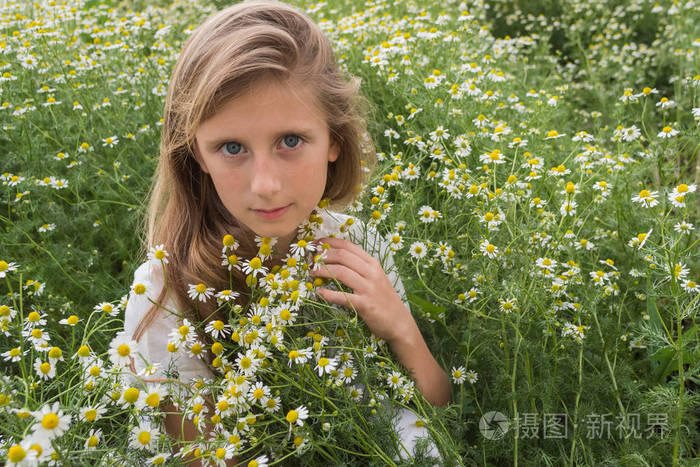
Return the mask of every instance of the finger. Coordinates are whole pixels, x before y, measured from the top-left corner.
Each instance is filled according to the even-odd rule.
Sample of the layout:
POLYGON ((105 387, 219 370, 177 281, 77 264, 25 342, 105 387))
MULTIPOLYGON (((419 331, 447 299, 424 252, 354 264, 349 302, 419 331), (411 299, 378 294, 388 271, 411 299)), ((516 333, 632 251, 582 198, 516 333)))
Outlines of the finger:
POLYGON ((367 263, 371 265, 374 258, 361 247, 353 243, 348 240, 331 237, 325 237, 318 240, 322 243, 320 244, 327 243, 331 246, 331 250, 344 250, 350 252, 354 254, 360 258, 367 263))
POLYGON ((320 288, 315 292, 328 303, 349 307, 359 313, 361 298, 355 294, 349 293, 345 293, 324 288, 320 288))
POLYGON ((367 278, 370 276, 371 269, 373 266, 369 264, 352 252, 344 249, 334 249, 332 248, 326 252, 325 257, 320 259, 321 265, 319 269, 323 269, 324 265, 341 265, 350 269, 362 277, 367 278))
POLYGON ((329 264, 327 265, 323 265, 317 270, 311 273, 316 277, 334 279, 340 282, 358 292, 363 292, 365 288, 364 284, 366 281, 360 274, 344 265, 338 264, 329 264))

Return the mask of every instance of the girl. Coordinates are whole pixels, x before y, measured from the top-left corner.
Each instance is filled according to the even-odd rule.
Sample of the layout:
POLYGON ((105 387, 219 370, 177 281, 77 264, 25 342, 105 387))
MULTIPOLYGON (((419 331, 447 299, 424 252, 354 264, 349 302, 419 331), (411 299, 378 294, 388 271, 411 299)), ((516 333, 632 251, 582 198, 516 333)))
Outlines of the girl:
MULTIPOLYGON (((232 273, 241 305, 248 289, 243 271, 221 268, 221 238, 230 233, 240 245, 236 251, 242 257, 252 258, 259 249, 253 239, 263 237, 276 239, 268 267, 279 265, 291 246, 299 248, 298 227, 311 216, 322 217, 331 232, 335 226, 350 225, 349 216, 317 207, 329 203, 337 211, 353 201, 363 180, 364 167, 371 168, 374 154, 362 117, 358 78, 346 80, 336 64, 329 42, 312 21, 289 6, 269 1, 239 3, 211 16, 188 38, 173 71, 165 104, 160 156, 147 214, 147 243, 158 260, 145 263, 136 271, 134 284, 146 285, 141 297, 132 292, 126 311, 125 332, 138 342, 142 359, 134 360, 134 369, 157 378, 178 375, 181 381, 214 377, 209 365, 191 355, 172 358, 168 348, 168 332, 186 322, 203 323, 217 313, 214 299, 194 305, 192 292, 187 285, 203 283, 217 290, 228 289, 232 273), (165 310, 179 310, 177 316, 165 310)), ((321 287, 316 293, 327 302, 354 308, 375 336, 385 340, 400 363, 410 372, 418 388, 430 403, 441 406, 450 402, 449 380, 430 352, 403 298, 403 288, 388 257, 388 277, 377 257, 389 251, 374 231, 367 246, 377 258, 344 238, 321 238, 330 246, 323 267, 313 272, 318 278, 335 278, 355 291, 351 295, 321 287)), ((195 427, 171 406, 165 429, 177 439, 195 439, 195 427)), ((357 231, 363 227, 359 222, 351 228, 357 231)))

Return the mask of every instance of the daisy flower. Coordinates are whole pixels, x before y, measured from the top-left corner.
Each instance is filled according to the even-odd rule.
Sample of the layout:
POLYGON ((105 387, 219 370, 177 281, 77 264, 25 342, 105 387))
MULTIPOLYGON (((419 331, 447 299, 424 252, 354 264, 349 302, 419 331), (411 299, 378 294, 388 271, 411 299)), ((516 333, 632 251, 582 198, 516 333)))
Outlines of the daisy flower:
POLYGON ((242 270, 246 275, 251 274, 255 277, 259 275, 266 276, 269 272, 267 268, 262 266, 262 259, 256 256, 250 260, 244 265, 242 270))
POLYGON ((6 467, 32 466, 38 464, 37 454, 38 454, 36 450, 31 448, 35 441, 30 437, 25 439, 18 444, 11 445, 7 452, 6 467))
POLYGON ((695 281, 689 280, 685 280, 687 281, 682 282, 681 287, 684 289, 688 292, 692 292, 699 293, 700 291, 700 286, 695 281))
POLYGON ((225 302, 227 302, 240 296, 240 293, 236 292, 227 289, 219 292, 215 295, 215 296, 217 300, 217 304, 220 305, 225 302))
POLYGON ((639 194, 633 197, 631 201, 639 203, 644 207, 652 207, 658 204, 658 200, 657 199, 658 195, 658 191, 654 191, 650 192, 649 190, 644 189, 639 192, 639 194))
POLYGON ((694 226, 687 222, 683 221, 674 225, 674 230, 679 233, 683 234, 685 233, 686 234, 693 230, 694 230, 694 226))
POLYGON ((505 163, 505 159, 503 154, 497 149, 492 150, 494 151, 484 153, 480 155, 479 159, 483 164, 487 164, 491 163, 496 164, 501 164, 505 163))
POLYGON ((499 299, 499 303, 500 305, 499 307, 501 311, 507 314, 516 311, 518 311, 518 308, 516 299, 506 299, 508 300, 499 299))
POLYGON ((451 371, 451 375, 454 383, 460 385, 466 380, 466 377, 465 368, 462 366, 458 367, 453 367, 451 371))
POLYGON ((484 239, 480 244, 480 251, 485 255, 492 259, 494 258, 498 255, 499 251, 497 247, 489 242, 486 238, 485 241, 484 239))
POLYGON ((286 414, 285 418, 291 425, 295 424, 299 426, 303 426, 303 421, 308 418, 309 413, 307 408, 302 405, 295 409, 291 410, 286 414))
POLYGON ((262 455, 250 461, 247 465, 247 467, 268 467, 268 463, 269 461, 268 457, 266 455, 262 455))
POLYGON ((466 377, 470 384, 474 384, 478 379, 478 373, 473 370, 468 370, 466 374, 466 377))
POLYGON ((211 287, 207 287, 204 283, 199 283, 197 284, 189 284, 188 296, 194 301, 198 299, 202 302, 206 302, 214 293, 215 289, 211 287))
POLYGON ((6 361, 12 362, 16 362, 21 359, 23 354, 20 347, 16 347, 0 354, 0 356, 6 361))
POLYGON ((566 134, 559 134, 558 131, 554 130, 549 130, 546 134, 545 140, 555 139, 560 138, 564 136, 566 136, 566 134))
POLYGON ((425 257, 428 251, 426 246, 423 242, 417 241, 410 245, 409 254, 415 259, 421 259, 425 257))
POLYGON ((168 390, 162 385, 149 383, 144 391, 140 392, 139 398, 135 405, 137 409, 142 410, 146 408, 157 409, 162 401, 168 396, 168 390))
POLYGON ((159 431, 148 422, 142 421, 139 425, 134 427, 131 431, 130 435, 129 446, 134 449, 144 449, 149 451, 152 450, 156 442, 160 435, 159 431))
POLYGON ((66 415, 59 407, 59 403, 57 401, 52 405, 45 405, 39 410, 31 413, 37 422, 32 428, 33 434, 42 439, 52 440, 61 435, 70 428, 71 419, 71 415, 66 415))
POLYGON ((222 254, 223 259, 221 263, 222 266, 226 266, 229 271, 233 270, 231 269, 241 270, 241 266, 239 258, 236 254, 232 253, 228 253, 224 251, 222 254))
POLYGON ((440 213, 429 206, 425 205, 419 209, 418 214, 419 217, 422 223, 431 223, 442 217, 440 213))
POLYGON ((147 463, 151 465, 164 465, 169 458, 170 458, 171 454, 167 453, 159 453, 147 459, 147 463))
POLYGON ((42 360, 36 357, 34 365, 34 368, 38 376, 42 379, 48 380, 55 377, 56 371, 55 364, 52 362, 42 362, 42 360))
POLYGON ((386 381, 388 385, 394 389, 396 389, 402 386, 404 382, 404 379, 402 375, 397 371, 392 371, 387 377, 386 381))
POLYGON ((544 257, 537 259, 536 263, 538 267, 546 269, 552 271, 556 268, 557 264, 557 261, 544 257))
POLYGON ((686 207, 685 199, 688 193, 692 193, 696 191, 696 185, 679 184, 668 196, 668 199, 674 206, 679 207, 686 207))
POLYGON ((87 450, 94 450, 97 446, 102 436, 102 430, 100 429, 94 430, 96 429, 92 429, 88 432, 84 447, 87 450))
POLYGON ((99 312, 103 312, 108 315, 110 316, 114 316, 118 313, 118 308, 108 302, 101 302, 93 307, 93 311, 99 312))
POLYGON ((670 138, 676 136, 679 132, 680 131, 676 130, 669 126, 665 126, 657 135, 657 137, 665 139, 670 138))
POLYGON ((387 234, 386 239, 392 251, 395 252, 401 249, 403 245, 403 237, 397 232, 387 234))
POLYGON ((110 148, 117 144, 120 140, 116 136, 113 136, 102 139, 103 145, 101 146, 109 146, 110 148))
POLYGON ((317 361, 317 363, 314 369, 318 371, 319 377, 323 376, 323 374, 331 374, 332 371, 336 369, 338 363, 336 358, 321 357, 317 361))
POLYGON ((215 320, 210 322, 209 322, 205 328, 205 332, 209 334, 215 339, 221 339, 226 337, 231 331, 231 326, 219 320, 215 320))
POLYGON ((164 245, 160 244, 150 248, 148 255, 148 259, 151 263, 155 265, 159 265, 163 263, 167 264, 169 262, 167 258, 169 256, 168 252, 164 249, 164 245))
POLYGON ((127 335, 124 330, 116 335, 114 339, 111 341, 108 353, 111 362, 116 366, 128 367, 131 362, 132 353, 134 353, 137 348, 138 344, 127 335))
POLYGON ((261 401, 261 406, 268 412, 275 412, 279 411, 281 403, 280 397, 276 396, 271 398, 267 397, 263 397, 261 401))
POLYGON ((79 417, 77 418, 81 421, 90 422, 98 421, 107 410, 104 406, 100 405, 95 406, 89 406, 81 408, 79 417))
POLYGON ((363 396, 364 390, 362 386, 355 386, 350 389, 350 394, 349 394, 351 398, 352 399, 357 402, 357 401, 361 400, 363 396))
POLYGON ((290 251, 291 255, 297 258, 301 258, 305 257, 307 253, 316 251, 316 247, 314 244, 307 241, 303 239, 301 239, 297 242, 290 245, 290 251))
POLYGON ((288 357, 288 366, 291 367, 293 363, 300 364, 305 364, 312 354, 312 350, 309 346, 309 348, 298 350, 294 349, 289 352, 288 357))
POLYGON ((563 216, 572 216, 576 214, 576 210, 577 204, 575 200, 567 200, 562 203, 562 204, 560 208, 560 214, 563 216))
POLYGON ((1 279, 9 272, 16 271, 17 269, 17 263, 9 263, 5 261, 0 260, 0 279, 1 279))

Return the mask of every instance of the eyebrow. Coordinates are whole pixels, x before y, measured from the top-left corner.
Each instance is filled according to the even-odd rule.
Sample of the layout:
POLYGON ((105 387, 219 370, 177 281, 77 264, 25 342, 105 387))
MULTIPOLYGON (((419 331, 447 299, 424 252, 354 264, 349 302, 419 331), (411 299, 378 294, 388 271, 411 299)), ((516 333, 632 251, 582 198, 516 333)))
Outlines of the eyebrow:
MULTIPOLYGON (((241 142, 247 138, 243 137, 239 137, 227 135, 218 135, 213 139, 206 143, 207 147, 214 150, 224 143, 233 141, 237 142, 241 142)), ((307 138, 312 133, 312 129, 308 128, 290 128, 285 130, 278 132, 274 134, 274 139, 287 135, 292 134, 303 136, 307 138)))

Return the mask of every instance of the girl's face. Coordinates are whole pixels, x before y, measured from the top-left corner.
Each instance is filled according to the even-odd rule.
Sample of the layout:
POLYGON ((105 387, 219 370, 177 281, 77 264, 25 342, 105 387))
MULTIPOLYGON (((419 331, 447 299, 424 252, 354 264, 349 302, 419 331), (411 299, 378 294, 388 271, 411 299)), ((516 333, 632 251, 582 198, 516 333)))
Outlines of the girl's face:
POLYGON ((268 80, 253 87, 250 92, 229 101, 212 117, 201 124, 196 133, 195 154, 202 170, 210 175, 216 190, 225 207, 241 223, 260 236, 279 237, 279 247, 286 249, 297 232, 297 228, 310 214, 322 197, 326 183, 328 163, 337 160, 339 153, 338 145, 331 141, 329 129, 322 112, 315 104, 315 98, 308 86, 299 86, 292 92, 289 83, 268 80))

